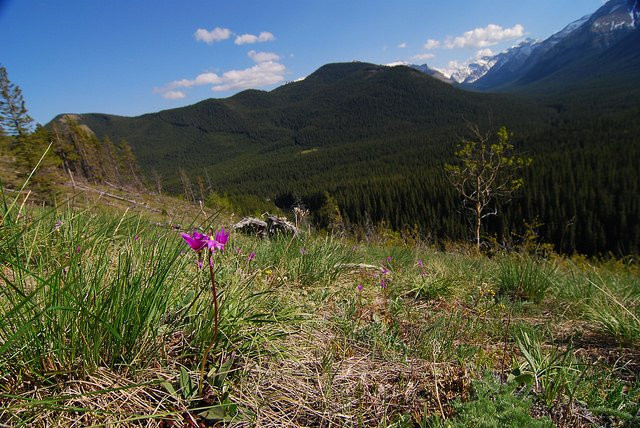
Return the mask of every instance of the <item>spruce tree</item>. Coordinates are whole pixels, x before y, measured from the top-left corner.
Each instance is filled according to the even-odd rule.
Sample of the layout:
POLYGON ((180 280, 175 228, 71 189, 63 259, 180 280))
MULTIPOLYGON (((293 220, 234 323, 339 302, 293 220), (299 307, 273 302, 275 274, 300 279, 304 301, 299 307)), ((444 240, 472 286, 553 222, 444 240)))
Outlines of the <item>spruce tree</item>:
POLYGON ((21 140, 29 134, 33 126, 33 120, 28 114, 20 87, 10 82, 5 67, 0 66, 0 128, 7 134, 16 136, 21 140))

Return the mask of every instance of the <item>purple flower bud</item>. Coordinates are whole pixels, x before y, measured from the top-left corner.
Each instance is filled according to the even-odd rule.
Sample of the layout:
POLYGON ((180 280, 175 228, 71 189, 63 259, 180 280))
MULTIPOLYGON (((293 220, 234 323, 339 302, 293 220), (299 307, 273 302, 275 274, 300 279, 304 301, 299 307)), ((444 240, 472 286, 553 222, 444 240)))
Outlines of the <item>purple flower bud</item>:
POLYGON ((383 278, 380 283, 380 287, 382 288, 386 288, 387 284, 385 280, 383 278))
POLYGON ((256 255, 255 252, 252 252, 248 255, 247 260, 249 262, 250 262, 254 259, 256 255))
POLYGON ((303 255, 307 254, 307 252, 305 248, 303 247, 301 248, 300 249, 300 253, 303 255))
POLYGON ((357 287, 357 289, 360 293, 363 289, 363 285, 362 284, 358 284, 357 287))
POLYGON ((390 263, 392 259, 392 258, 391 256, 387 256, 387 263, 390 263))
POLYGON ((420 268, 423 269, 424 267, 422 259, 419 259, 417 263, 420 268))
POLYGON ((76 248, 76 253, 80 253, 81 251, 81 247, 79 244, 76 248))
POLYGON ((134 241, 138 241, 139 239, 139 235, 136 234, 134 238, 134 241))

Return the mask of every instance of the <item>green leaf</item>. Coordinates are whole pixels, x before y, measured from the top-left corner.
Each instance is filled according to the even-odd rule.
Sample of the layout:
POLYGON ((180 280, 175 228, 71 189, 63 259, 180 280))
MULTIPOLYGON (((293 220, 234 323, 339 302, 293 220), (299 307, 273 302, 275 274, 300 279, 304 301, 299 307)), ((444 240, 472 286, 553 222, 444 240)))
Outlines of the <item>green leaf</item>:
POLYGON ((212 421, 224 421, 227 417, 227 413, 224 406, 216 406, 199 413, 204 419, 212 421))
POLYGON ((184 367, 181 367, 179 379, 180 387, 182 394, 185 399, 189 399, 193 397, 197 392, 197 391, 187 371, 184 367))
POLYGON ((534 376, 530 373, 524 373, 517 376, 516 376, 512 379, 520 384, 532 385, 534 381, 534 376))
POLYGON ((175 398, 179 398, 179 397, 175 389, 170 382, 162 380, 160 383, 165 389, 169 394, 175 398))

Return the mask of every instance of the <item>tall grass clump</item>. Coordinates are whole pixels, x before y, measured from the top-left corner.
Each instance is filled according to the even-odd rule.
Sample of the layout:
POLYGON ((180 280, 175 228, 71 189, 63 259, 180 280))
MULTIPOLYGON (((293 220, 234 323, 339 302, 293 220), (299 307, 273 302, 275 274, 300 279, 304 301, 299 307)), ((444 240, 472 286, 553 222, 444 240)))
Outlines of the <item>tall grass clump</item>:
POLYGON ((258 259, 267 269, 273 269, 282 281, 293 281, 304 286, 322 283, 327 284, 334 280, 343 272, 348 269, 348 263, 352 262, 355 258, 353 251, 337 239, 332 237, 318 238, 306 236, 289 238, 282 236, 270 241, 265 241, 257 246, 258 259))
POLYGON ((620 344, 629 346, 640 343, 640 278, 634 269, 621 268, 618 264, 613 264, 613 268, 597 268, 587 263, 580 265, 570 263, 566 272, 562 275, 555 292, 557 300, 564 306, 566 314, 589 322, 592 328, 603 335, 612 339, 620 344))
MULTIPOLYGON (((259 350, 263 350, 262 344, 277 346, 277 340, 285 335, 287 324, 299 319, 292 307, 285 305, 274 296, 275 287, 258 276, 258 271, 246 272, 242 276, 234 267, 233 259, 247 257, 228 252, 217 259, 218 266, 215 272, 219 293, 219 335, 214 339, 214 314, 210 296, 205 292, 193 297, 193 290, 183 303, 190 306, 185 314, 185 330, 193 340, 194 345, 202 346, 215 340, 214 354, 217 349, 226 353, 237 353, 249 357, 259 350)), ((206 279, 203 279, 201 287, 207 288, 206 279)))
POLYGON ((153 230, 139 230, 136 218, 112 218, 102 215, 37 210, 20 219, 5 215, 0 247, 1 279, 0 362, 2 367, 25 373, 38 373, 73 369, 84 370, 103 365, 133 364, 137 367, 144 367, 161 345, 159 329, 172 297, 171 291, 178 283, 179 273, 184 267, 184 261, 178 257, 180 243, 171 237, 153 230))
POLYGON ((590 321, 603 333, 623 345, 632 346, 640 343, 640 280, 626 275, 622 277, 598 278, 597 282, 588 280, 596 290, 593 296, 585 306, 585 318, 590 321))
POLYGON ((81 392, 71 396, 66 386, 107 371, 128 388, 150 388, 135 399, 136 404, 156 400, 144 409, 149 413, 134 416, 139 419, 179 417, 189 403, 200 408, 217 405, 224 399, 218 393, 230 381, 219 373, 222 363, 228 368, 235 360, 230 355, 250 357, 286 333, 285 324, 294 318, 293 312, 280 301, 270 298, 271 287, 257 278, 256 271, 246 257, 229 251, 216 255, 214 268, 217 272, 220 334, 213 333, 214 315, 210 289, 205 273, 176 231, 156 226, 138 215, 111 215, 96 206, 82 211, 72 208, 30 207, 21 203, 5 202, 0 207, 0 397, 0 404, 11 402, 8 408, 0 407, 0 422, 8 414, 12 423, 31 423, 51 411, 56 419, 62 411, 68 421, 76 420, 74 414, 84 414, 83 425, 95 420, 85 415, 93 415, 115 423, 132 416, 101 409, 99 395, 112 393, 110 388, 94 384, 90 399, 81 392), (206 388, 198 388, 192 401, 186 402, 170 397, 171 383, 164 393, 152 385, 164 379, 173 379, 186 371, 201 387, 204 379, 199 367, 206 369, 206 388), (66 407, 59 403, 76 399, 89 405, 85 408, 66 407))
POLYGON ((548 264, 534 260, 528 257, 507 257, 499 262, 497 277, 497 282, 499 294, 508 296, 514 299, 531 301, 537 303, 541 302, 545 297, 549 289, 553 284, 552 279, 554 271, 548 264))

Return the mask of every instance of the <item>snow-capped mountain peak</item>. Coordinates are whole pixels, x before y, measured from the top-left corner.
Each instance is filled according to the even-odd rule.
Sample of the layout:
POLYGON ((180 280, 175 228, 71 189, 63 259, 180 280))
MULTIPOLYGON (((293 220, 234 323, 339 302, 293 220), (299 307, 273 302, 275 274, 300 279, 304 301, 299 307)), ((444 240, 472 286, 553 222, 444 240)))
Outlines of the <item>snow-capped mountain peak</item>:
POLYGON ((576 64, 590 56, 602 54, 616 45, 640 32, 640 0, 609 0, 593 13, 570 23, 561 30, 542 41, 527 39, 500 53, 479 52, 477 56, 464 62, 452 61, 445 68, 435 69, 453 81, 481 90, 489 90, 508 87, 510 85, 526 85, 532 82, 549 77, 558 71, 576 64))
POLYGON ((490 70, 495 67, 500 67, 504 64, 518 57, 527 57, 531 51, 539 42, 533 39, 527 38, 508 49, 497 54, 480 55, 461 64, 452 61, 447 69, 438 69, 442 74, 459 83, 469 84, 473 83, 482 77, 490 70))
POLYGON ((638 18, 640 13, 639 0, 612 0, 607 3, 593 15, 593 19, 591 25, 591 31, 598 33, 614 32, 623 29, 633 29, 638 28, 638 18))

